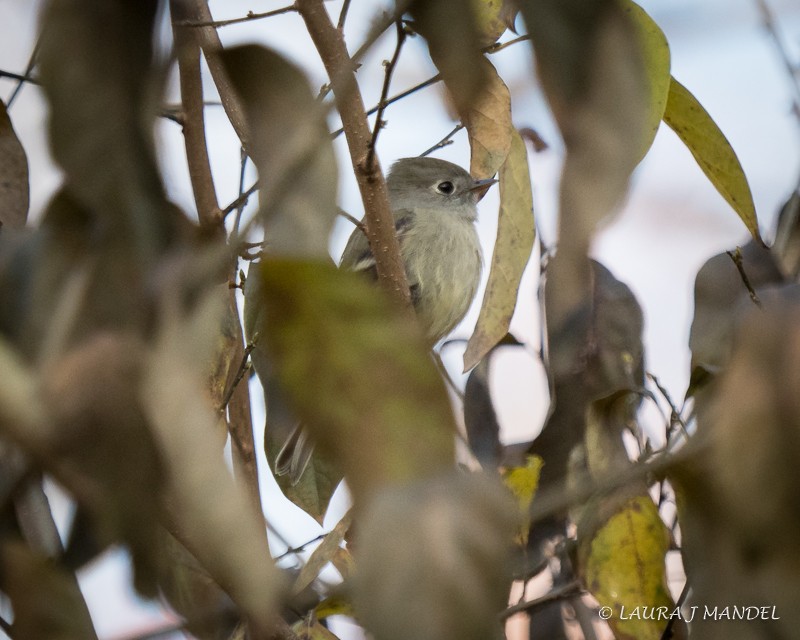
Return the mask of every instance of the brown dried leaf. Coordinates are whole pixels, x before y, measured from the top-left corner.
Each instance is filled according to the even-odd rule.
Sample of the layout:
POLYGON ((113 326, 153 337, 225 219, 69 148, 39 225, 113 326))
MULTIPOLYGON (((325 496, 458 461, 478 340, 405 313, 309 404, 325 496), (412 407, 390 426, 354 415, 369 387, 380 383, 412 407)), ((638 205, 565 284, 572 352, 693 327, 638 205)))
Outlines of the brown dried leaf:
POLYGON ((484 81, 476 95, 466 108, 459 109, 460 118, 467 129, 471 149, 470 172, 476 179, 492 178, 505 162, 511 149, 516 132, 511 121, 511 106, 509 90, 491 63, 483 57, 478 63, 484 68, 484 81))
POLYGON ((0 227, 15 228, 25 227, 29 204, 29 189, 28 166, 26 154, 13 128, 4 103, 0 100, 0 227))
POLYGON ((529 260, 535 237, 532 195, 526 148, 519 134, 513 130, 511 148, 500 170, 500 210, 498 220, 498 229, 489 277, 475 330, 468 343, 464 356, 464 371, 471 369, 507 334, 516 304, 521 278, 529 260))

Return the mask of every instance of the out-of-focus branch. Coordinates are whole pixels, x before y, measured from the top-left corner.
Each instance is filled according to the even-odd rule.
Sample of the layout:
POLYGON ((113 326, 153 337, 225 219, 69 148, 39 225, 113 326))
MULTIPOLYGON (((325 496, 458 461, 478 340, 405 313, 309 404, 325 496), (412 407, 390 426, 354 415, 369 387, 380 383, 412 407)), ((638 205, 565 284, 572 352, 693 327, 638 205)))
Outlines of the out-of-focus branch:
POLYGON ((384 178, 378 161, 367 164, 371 139, 365 108, 355 77, 353 61, 348 54, 342 34, 331 22, 322 0, 297 0, 298 10, 320 55, 331 82, 337 108, 340 113, 365 211, 364 221, 369 242, 376 260, 376 268, 379 280, 388 293, 406 309, 410 309, 410 293, 403 263, 401 259, 384 178))
POLYGON ((776 21, 771 9, 767 3, 767 0, 756 0, 764 26, 775 44, 784 66, 788 74, 793 91, 793 98, 795 115, 800 119, 800 66, 792 61, 787 48, 779 33, 776 21))
MULTIPOLYGON (((204 26, 200 27, 193 27, 197 39, 205 57, 224 109, 233 128, 240 140, 242 147, 247 151, 249 147, 249 139, 243 109, 230 81, 219 54, 222 50, 222 45, 216 29, 212 26, 204 26)), ((213 19, 206 0, 185 0, 184 4, 189 5, 197 23, 212 23, 213 19)))
POLYGON ((182 122, 188 166, 200 225, 207 228, 221 227, 223 219, 217 200, 207 149, 204 122, 204 109, 200 59, 200 46, 193 29, 180 25, 185 22, 190 21, 195 17, 186 3, 176 0, 171 0, 170 6, 179 71, 183 117, 182 122))
POLYGON ((212 20, 206 21, 188 21, 181 22, 179 26, 202 27, 207 27, 218 28, 266 18, 291 12, 296 10, 296 5, 293 4, 288 6, 281 8, 261 13, 248 12, 245 16, 237 18, 216 21, 212 20))

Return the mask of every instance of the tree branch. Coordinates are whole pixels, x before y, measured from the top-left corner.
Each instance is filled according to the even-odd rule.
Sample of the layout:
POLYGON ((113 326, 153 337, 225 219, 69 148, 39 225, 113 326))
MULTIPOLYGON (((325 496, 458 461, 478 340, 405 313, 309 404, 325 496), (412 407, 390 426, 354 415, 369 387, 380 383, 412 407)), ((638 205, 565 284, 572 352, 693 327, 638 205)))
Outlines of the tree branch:
POLYGON ((420 154, 419 157, 423 157, 427 156, 434 151, 441 148, 453 143, 452 137, 459 131, 465 127, 465 125, 458 123, 454 129, 449 132, 446 136, 429 148, 420 154))
POLYGON ((266 18, 291 12, 297 10, 296 5, 293 4, 288 6, 281 8, 261 13, 255 13, 250 11, 243 17, 216 21, 212 20, 196 21, 188 20, 180 22, 179 26, 196 27, 194 28, 207 27, 218 28, 266 18))
POLYGON ((204 109, 200 59, 200 47, 194 31, 179 24, 189 21, 195 17, 185 3, 178 0, 170 0, 170 7, 179 71, 183 117, 182 122, 188 166, 200 225, 208 229, 222 226, 223 217, 218 204, 207 150, 204 123, 204 109))
MULTIPOLYGON (((222 45, 218 34, 215 28, 211 26, 196 27, 195 36, 203 52, 226 114, 243 147, 247 151, 249 147, 249 136, 242 106, 235 92, 219 55, 222 50, 222 45)), ((190 10, 198 22, 208 23, 214 22, 206 0, 184 0, 184 4, 189 5, 190 10)))
POLYGON ((375 159, 377 139, 380 131, 384 125, 383 116, 387 104, 386 102, 391 81, 392 76, 397 64, 401 50, 406 38, 406 33, 401 20, 396 21, 397 39, 395 49, 391 60, 385 63, 385 76, 379 101, 377 114, 369 147, 366 164, 368 168, 372 167, 375 159))
POLYGON ((320 55, 329 77, 349 148, 352 162, 365 210, 364 222, 371 249, 375 257, 379 282, 385 289, 402 307, 410 310, 410 294, 404 266, 400 254, 385 182, 378 159, 370 165, 366 164, 371 136, 363 101, 355 78, 353 60, 349 57, 342 34, 334 27, 321 0, 297 0, 298 10, 320 55))

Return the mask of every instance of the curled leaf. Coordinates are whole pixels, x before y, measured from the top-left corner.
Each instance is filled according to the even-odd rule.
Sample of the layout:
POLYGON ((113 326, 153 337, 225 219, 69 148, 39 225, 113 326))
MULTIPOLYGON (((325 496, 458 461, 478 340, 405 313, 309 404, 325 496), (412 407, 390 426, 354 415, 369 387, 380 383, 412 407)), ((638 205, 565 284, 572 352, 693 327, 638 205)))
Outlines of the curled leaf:
POLYGON ((755 241, 763 245, 760 235, 755 207, 748 182, 737 156, 727 139, 708 113, 691 93, 672 77, 664 118, 664 122, 673 129, 692 154, 702 170, 717 190, 731 206, 744 223, 755 241))
POLYGON ((519 134, 513 130, 511 148, 499 172, 500 204, 497 235, 490 272, 476 328, 468 343, 464 358, 464 371, 473 367, 507 334, 516 304, 520 282, 531 253, 535 236, 532 195, 526 148, 519 134))

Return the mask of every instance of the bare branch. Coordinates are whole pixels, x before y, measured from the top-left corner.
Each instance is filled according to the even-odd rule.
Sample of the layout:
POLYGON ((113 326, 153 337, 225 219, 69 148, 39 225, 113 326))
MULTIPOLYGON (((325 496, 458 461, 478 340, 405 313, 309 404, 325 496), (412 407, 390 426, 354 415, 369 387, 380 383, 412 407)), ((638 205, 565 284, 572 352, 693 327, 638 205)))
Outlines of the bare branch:
MULTIPOLYGON (((222 50, 222 45, 217 31, 214 27, 206 26, 196 28, 195 36, 202 49, 223 106, 230 122, 240 140, 242 148, 249 149, 249 138, 243 109, 235 92, 219 55, 222 50)), ((189 9, 199 22, 214 22, 206 0, 184 0, 184 4, 189 5, 189 9)))
POLYGON ((424 157, 439 149, 449 145, 453 143, 452 137, 459 131, 466 127, 462 124, 458 123, 454 129, 449 132, 446 136, 429 148, 420 154, 420 157, 424 157))
POLYGON ((375 159, 377 139, 380 131, 384 125, 383 116, 387 104, 386 102, 391 81, 392 76, 397 64, 401 50, 406 38, 406 33, 401 20, 396 21, 397 39, 395 49, 391 60, 385 63, 385 76, 378 107, 377 114, 369 147, 366 163, 367 168, 372 168, 375 159))
POLYGON ((737 247, 735 251, 726 251, 726 253, 733 261, 739 273, 741 279, 744 285, 747 290, 752 301, 757 307, 762 308, 762 304, 757 294, 753 288, 748 276, 744 268, 741 248, 737 247))
POLYGON ((795 115, 800 119, 800 65, 795 64, 790 57, 788 50, 779 33, 776 21, 773 13, 766 0, 756 0, 764 26, 770 35, 776 47, 780 57, 789 77, 790 82, 794 94, 793 98, 795 115))
MULTIPOLYGON (((442 80, 440 74, 438 74, 392 97, 385 101, 384 108, 420 90, 437 83, 442 80)), ((331 137, 334 139, 344 132, 344 127, 332 132, 331 137)), ((379 104, 366 111, 366 115, 371 115, 379 109, 379 104)))
POLYGON ((200 225, 207 228, 221 227, 224 218, 219 208, 206 143, 204 120, 204 109, 200 59, 200 47, 194 30, 179 26, 181 22, 185 22, 192 13, 187 13, 187 5, 177 0, 171 0, 170 7, 173 24, 173 30, 179 70, 182 106, 182 122, 188 166, 200 225))
POLYGON ((363 232, 365 232, 365 227, 364 223, 339 207, 338 211, 338 215, 346 219, 363 232))
POLYGON ((404 308, 410 311, 410 294, 404 265, 401 259, 385 182, 377 159, 370 166, 366 164, 371 136, 363 101, 354 73, 354 62, 349 55, 342 35, 331 22, 322 0, 298 0, 298 8, 330 77, 337 108, 341 117, 365 211, 364 221, 370 245, 376 260, 376 268, 379 281, 388 293, 404 308))
POLYGON ((337 24, 337 30, 343 32, 344 27, 347 16, 349 11, 351 0, 344 0, 337 24))
POLYGON ((26 83, 39 84, 38 79, 34 78, 27 74, 18 74, 10 71, 0 70, 0 77, 4 77, 16 80, 21 84, 26 83))
POLYGON ((517 613, 526 612, 530 614, 535 610, 549 603, 570 598, 583 592, 583 588, 578 581, 572 581, 536 599, 521 602, 506 609, 500 614, 500 619, 505 620, 517 613))
POLYGON ((255 13, 250 11, 243 17, 217 21, 211 20, 194 21, 190 20, 181 21, 177 26, 188 27, 206 27, 217 28, 253 21, 287 13, 297 11, 297 5, 293 4, 282 8, 261 13, 255 13))
POLYGON ((257 181, 228 205, 222 209, 222 214, 224 218, 233 211, 244 207, 251 195, 259 190, 259 183, 257 181))

